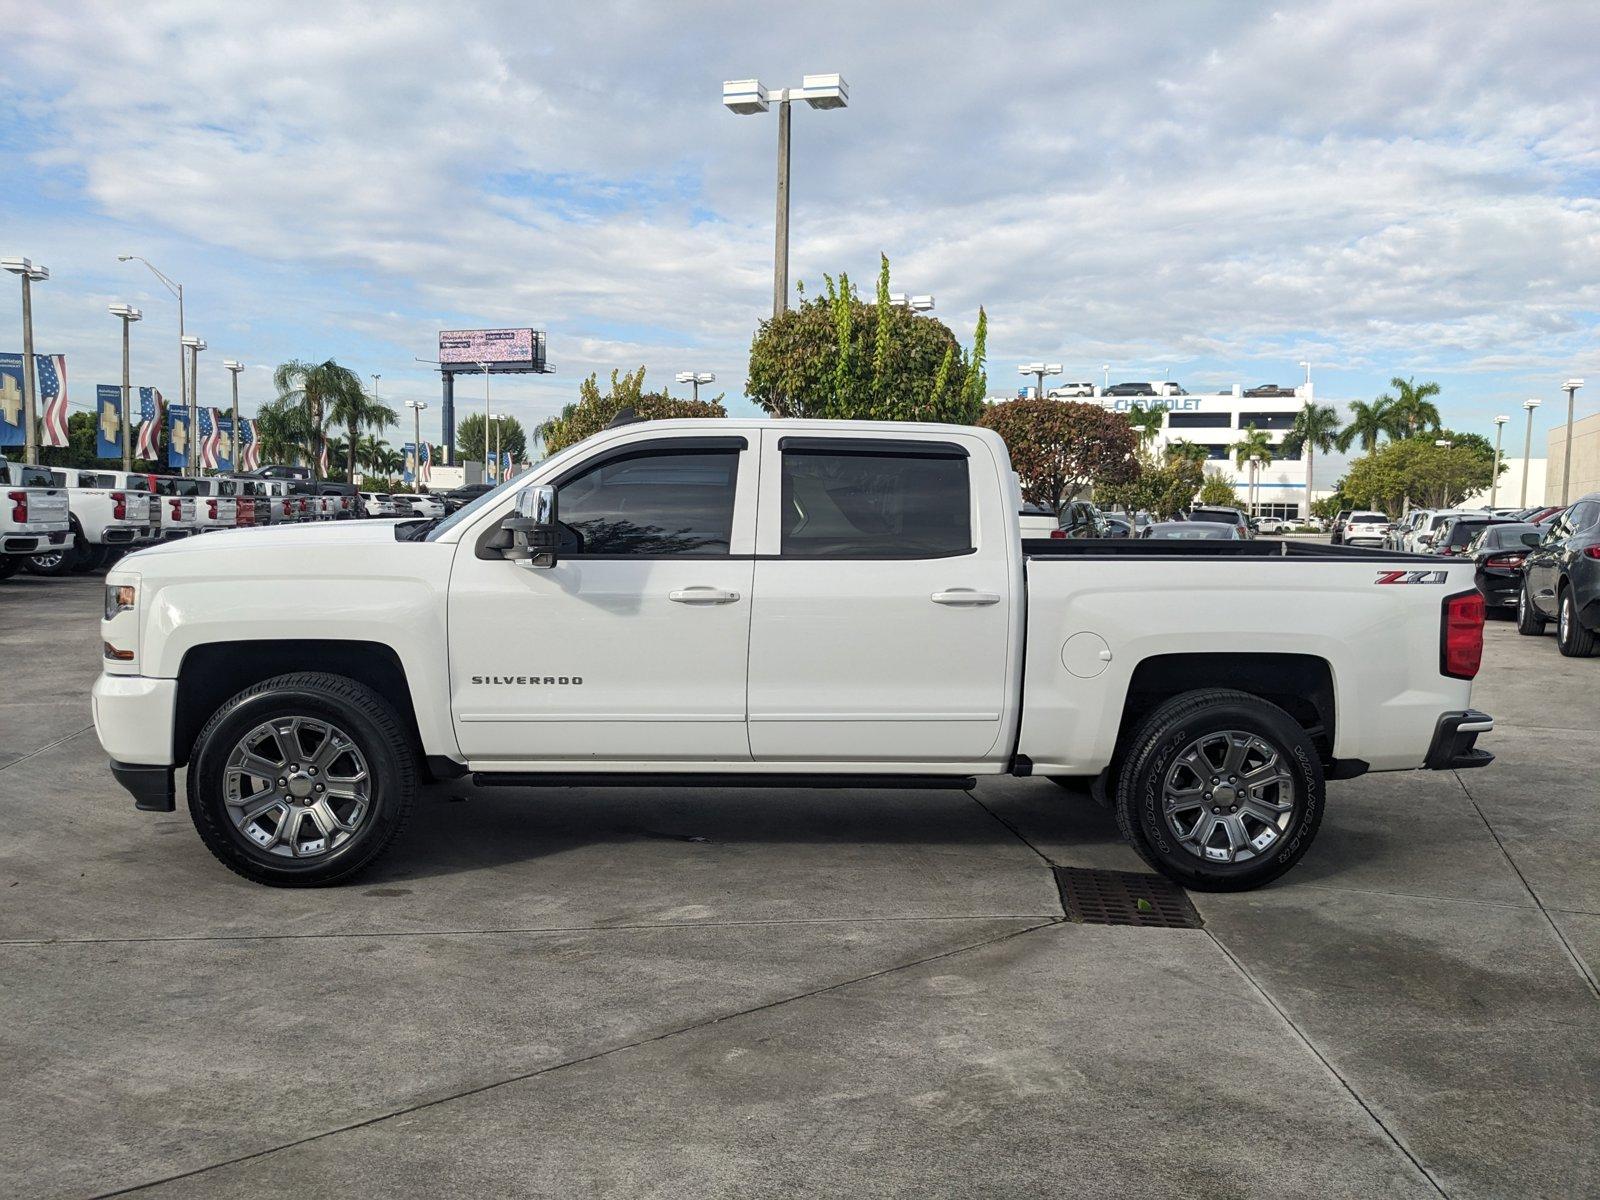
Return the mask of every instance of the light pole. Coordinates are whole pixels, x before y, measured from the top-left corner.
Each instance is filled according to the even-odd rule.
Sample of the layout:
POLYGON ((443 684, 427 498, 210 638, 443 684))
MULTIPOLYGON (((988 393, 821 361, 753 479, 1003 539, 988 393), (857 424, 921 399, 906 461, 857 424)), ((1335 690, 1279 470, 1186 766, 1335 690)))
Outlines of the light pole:
POLYGON ((241 468, 239 449, 241 433, 239 411, 239 375, 245 368, 244 364, 235 360, 224 360, 222 365, 231 375, 232 417, 229 458, 234 472, 238 473, 241 468))
POLYGON ((699 398, 699 387, 703 384, 715 383, 716 375, 710 372, 702 372, 684 371, 676 374, 675 379, 679 384, 691 384, 693 388, 693 398, 697 403, 699 398))
POLYGON ((195 335, 186 335, 180 339, 181 345, 187 348, 189 353, 189 379, 187 391, 188 399, 189 439, 189 448, 187 452, 194 477, 199 478, 201 474, 200 458, 195 452, 195 442, 198 431, 198 414, 197 395, 198 373, 198 353, 207 348, 207 342, 195 335))
POLYGON ((184 289, 182 284, 173 281, 142 256, 122 254, 117 256, 119 262, 136 261, 146 266, 177 300, 180 350, 180 391, 179 402, 182 406, 187 403, 187 380, 184 334, 184 289))
POLYGON ((49 280, 49 270, 25 258, 6 258, 0 262, 6 271, 21 276, 22 287, 23 347, 23 376, 25 435, 24 461, 32 464, 38 461, 38 441, 36 419, 36 384, 31 305, 31 283, 49 280))
POLYGON ((1103 378, 1103 385, 1102 394, 1109 389, 1109 372, 1110 368, 1109 364, 1102 364, 1103 378))
POLYGON ((1309 394, 1312 386, 1311 370, 1313 364, 1308 360, 1298 362, 1297 364, 1305 369, 1305 386, 1309 394))
POLYGON ((804 76, 801 88, 766 89, 758 79, 725 81, 723 85, 723 105, 740 116, 767 112, 772 102, 778 103, 778 149, 773 311, 774 318, 787 309, 790 166, 790 104, 801 99, 815 109, 834 109, 848 106, 849 87, 839 74, 809 74, 804 76))
POLYGON ((890 306, 905 308, 914 312, 924 312, 933 310, 935 306, 935 298, 931 295, 909 295, 905 293, 892 293, 889 298, 890 306))
POLYGON ((485 383, 485 412, 484 435, 485 469, 487 474, 489 465, 490 433, 490 423, 491 419, 490 406, 490 362, 483 361, 478 364, 484 373, 485 383))
POLYGON ((1569 503, 1570 469, 1573 438, 1573 428, 1576 391, 1583 386, 1584 380, 1580 378, 1570 378, 1562 386, 1567 395, 1567 410, 1561 503, 1564 507, 1569 503))
POLYGON ((122 446, 122 470, 130 473, 132 460, 132 446, 130 432, 131 414, 130 359, 130 324, 142 319, 142 311, 128 304, 114 304, 109 307, 109 312, 120 319, 122 324, 121 438, 122 446))
MULTIPOLYGON (((414 457, 413 482, 414 488, 420 484, 421 447, 420 436, 420 412, 428 407, 426 402, 411 400, 407 400, 405 406, 413 410, 414 418, 414 432, 413 453, 414 457)), ((375 382, 378 376, 374 376, 375 382)))
POLYGON ((1529 465, 1533 416, 1535 409, 1540 406, 1541 402, 1538 398, 1530 398, 1525 400, 1523 406, 1527 413, 1527 424, 1526 429, 1521 494, 1519 507, 1527 508, 1527 500, 1529 465))
MULTIPOLYGON (((506 414, 496 413, 490 415, 494 425, 494 435, 493 462, 496 481, 503 483, 501 461, 501 422, 506 419, 506 414)), ((486 448, 488 444, 488 432, 486 427, 486 448)))
POLYGON ((1509 416, 1503 415, 1497 415, 1494 419, 1496 430, 1494 469, 1491 483, 1490 510, 1494 509, 1496 505, 1498 486, 1498 476, 1501 465, 1501 449, 1504 425, 1510 420, 1509 416))
POLYGON ((1063 368, 1061 364, 1053 363, 1034 362, 1017 365, 1019 374, 1025 376, 1034 376, 1037 381, 1036 398, 1044 399, 1044 380, 1047 375, 1058 375, 1062 373, 1063 368))

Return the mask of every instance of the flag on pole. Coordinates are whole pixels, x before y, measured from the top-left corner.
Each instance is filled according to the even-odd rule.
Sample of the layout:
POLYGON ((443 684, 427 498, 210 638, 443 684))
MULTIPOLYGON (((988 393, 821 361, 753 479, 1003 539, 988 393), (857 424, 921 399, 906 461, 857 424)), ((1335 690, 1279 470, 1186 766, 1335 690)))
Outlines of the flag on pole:
POLYGON ((240 443, 241 471, 253 471, 259 468, 259 447, 257 433, 257 423, 255 419, 241 418, 240 443))
POLYGON ((168 408, 168 431, 167 435, 168 463, 170 467, 183 469, 188 467, 191 446, 190 413, 188 405, 168 408))
POLYGON ((418 478, 420 483, 428 483, 431 479, 431 445, 423 441, 419 449, 418 464, 418 478))
POLYGON ((234 457, 234 428, 231 416, 221 416, 221 409, 212 409, 213 423, 217 431, 216 448, 214 454, 217 464, 217 469, 223 473, 232 473, 236 468, 234 457))
POLYGON ((418 458, 416 445, 412 443, 405 443, 402 448, 403 458, 402 483, 412 484, 417 477, 417 468, 418 458))
POLYGON ((500 479, 505 480, 511 478, 512 458, 511 451, 503 451, 501 458, 501 468, 500 479))
POLYGON ((138 433, 137 457, 148 460, 155 460, 158 455, 159 433, 162 421, 163 400, 158 389, 151 387, 141 387, 139 391, 140 403, 140 422, 138 433))
POLYGON ((22 356, 18 354, 0 354, 0 447, 24 444, 26 440, 24 427, 23 408, 22 356))
POLYGON ((102 459, 120 459, 122 451, 122 401, 120 385, 102 385, 96 387, 96 428, 95 451, 96 457, 102 459))
POLYGON ((65 355, 35 355, 39 394, 43 407, 43 428, 42 445, 52 447, 64 447, 68 445, 68 400, 65 355))
POLYGON ((216 417, 216 409, 201 406, 198 410, 198 438, 197 445, 199 466, 203 470, 215 470, 218 466, 217 450, 220 442, 220 434, 216 417))

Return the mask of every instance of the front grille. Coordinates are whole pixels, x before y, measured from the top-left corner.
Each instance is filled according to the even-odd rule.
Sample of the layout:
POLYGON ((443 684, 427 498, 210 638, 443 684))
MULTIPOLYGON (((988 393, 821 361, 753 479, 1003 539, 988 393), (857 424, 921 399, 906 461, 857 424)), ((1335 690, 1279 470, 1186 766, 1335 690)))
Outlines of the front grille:
POLYGON ((1069 920, 1078 923, 1144 927, 1198 929, 1204 925, 1184 890, 1159 875, 1108 870, 1056 867, 1055 873, 1063 907, 1069 920))

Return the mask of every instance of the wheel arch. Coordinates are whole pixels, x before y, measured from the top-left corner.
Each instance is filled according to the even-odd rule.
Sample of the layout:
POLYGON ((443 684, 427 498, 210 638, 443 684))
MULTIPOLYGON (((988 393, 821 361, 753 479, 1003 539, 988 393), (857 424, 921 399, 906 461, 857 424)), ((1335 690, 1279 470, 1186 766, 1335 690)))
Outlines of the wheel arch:
POLYGON ((172 761, 179 766, 187 766, 196 739, 214 712, 232 696, 252 685, 277 676, 305 671, 337 674, 363 683, 394 706, 410 736, 420 764, 423 760, 422 741, 408 679, 398 653, 385 642, 331 639, 265 639, 204 643, 188 648, 180 662, 173 731, 172 761))

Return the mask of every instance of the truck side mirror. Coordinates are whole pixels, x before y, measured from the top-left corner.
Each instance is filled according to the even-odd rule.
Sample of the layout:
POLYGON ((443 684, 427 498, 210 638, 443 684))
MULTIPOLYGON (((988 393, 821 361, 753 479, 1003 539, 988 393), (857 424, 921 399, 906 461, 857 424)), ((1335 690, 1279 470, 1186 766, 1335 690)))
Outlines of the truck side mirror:
POLYGON ((536 485, 525 488, 518 494, 516 512, 502 520, 500 529, 509 535, 509 546, 503 551, 506 557, 528 568, 545 569, 555 566, 558 524, 556 488, 548 485, 536 485))

